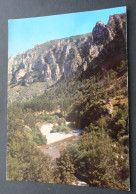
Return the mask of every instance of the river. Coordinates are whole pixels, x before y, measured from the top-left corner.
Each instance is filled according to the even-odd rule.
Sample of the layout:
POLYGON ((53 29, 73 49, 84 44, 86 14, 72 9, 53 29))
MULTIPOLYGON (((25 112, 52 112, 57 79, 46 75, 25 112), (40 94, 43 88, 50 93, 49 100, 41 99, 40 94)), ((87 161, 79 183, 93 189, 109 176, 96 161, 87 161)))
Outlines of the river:
POLYGON ((53 129, 53 124, 49 123, 47 124, 43 124, 40 130, 42 134, 46 136, 47 140, 47 144, 40 146, 39 146, 41 150, 45 153, 48 153, 53 159, 61 157, 60 156, 60 152, 64 149, 65 149, 67 145, 71 142, 73 142, 77 139, 79 138, 79 134, 82 133, 83 130, 76 129, 70 130, 72 131, 68 134, 62 133, 61 132, 51 133, 52 127, 53 129))
MULTIPOLYGON (((74 129, 68 134, 62 133, 56 132, 58 133, 50 133, 53 127, 53 124, 49 123, 47 124, 43 124, 40 130, 43 135, 46 135, 47 140, 47 144, 38 147, 46 154, 49 154, 52 158, 53 159, 59 158, 60 156, 60 152, 66 148, 69 143, 73 143, 77 141, 79 139, 79 135, 84 131, 79 129, 74 129)), ((81 180, 77 179, 77 185, 80 186, 88 186, 87 183, 81 180)))

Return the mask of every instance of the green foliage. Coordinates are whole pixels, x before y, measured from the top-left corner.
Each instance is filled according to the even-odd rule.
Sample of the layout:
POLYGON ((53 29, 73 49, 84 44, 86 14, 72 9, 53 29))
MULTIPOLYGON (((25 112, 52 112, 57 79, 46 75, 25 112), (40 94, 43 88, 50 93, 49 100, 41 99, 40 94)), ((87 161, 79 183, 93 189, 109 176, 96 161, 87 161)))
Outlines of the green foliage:
POLYGON ((124 135, 128 135, 129 131, 128 126, 128 105, 124 103, 119 103, 119 102, 118 100, 118 105, 117 103, 114 107, 113 116, 112 118, 108 118, 107 121, 108 127, 107 125, 108 131, 110 136, 116 140, 120 137, 123 137, 124 135))
POLYGON ((54 124, 58 122, 59 118, 57 115, 45 115, 44 117, 44 121, 48 122, 49 123, 54 123, 54 124))
POLYGON ((129 174, 128 165, 128 159, 127 155, 124 151, 123 146, 118 143, 112 141, 112 140, 103 129, 98 131, 85 132, 81 135, 81 139, 80 144, 73 144, 68 146, 57 161, 57 177, 59 177, 57 180, 58 183, 64 183, 63 180, 65 180, 64 175, 69 177, 69 172, 74 172, 74 176, 78 177, 80 180, 84 181, 89 184, 88 185, 92 186, 103 187, 107 187, 119 189, 127 189, 127 187, 124 181, 128 179, 129 174), (66 168, 65 164, 69 164, 70 168, 73 165, 72 169, 75 171, 71 171, 66 168), (66 172, 67 170, 68 174, 66 172))
POLYGON ((68 152, 62 152, 61 155, 62 156, 58 159, 56 161, 57 166, 55 167, 54 172, 54 181, 57 183, 68 184, 70 185, 74 183, 77 183, 75 175, 74 176, 75 172, 74 165, 72 164, 70 160, 70 156, 68 152))
MULTIPOLYGON (((34 137, 34 133, 32 136, 31 134, 32 132, 30 128, 25 126, 25 116, 21 108, 20 107, 11 106, 8 110, 8 134, 7 155, 7 178, 11 180, 16 180, 23 181, 21 180, 29 181, 50 182, 51 180, 50 171, 49 173, 49 168, 51 161, 49 156, 45 156, 39 149, 35 143, 33 141, 34 137)), ((38 140, 43 140, 41 136, 38 140)), ((27 119, 27 124, 29 123, 27 119)), ((35 136, 37 139, 37 134, 35 136)))
POLYGON ((68 134, 70 132, 70 128, 66 125, 61 125, 63 126, 54 126, 52 130, 51 129, 51 133, 60 132, 62 132, 68 134))
POLYGON ((126 71, 127 66, 126 61, 121 61, 120 65, 118 66, 117 67, 118 72, 120 75, 123 71, 123 74, 125 70, 126 71))
MULTIPOLYGON (((114 143, 102 128, 101 130, 97 131, 97 133, 94 131, 88 133, 84 133, 82 137, 82 140, 80 144, 80 148, 82 152, 77 162, 78 166, 82 166, 78 169, 80 175, 80 170, 86 174, 84 174, 85 178, 87 175, 88 184, 95 186, 106 187, 122 189, 125 189, 125 185, 123 184, 124 178, 123 180, 121 176, 119 176, 119 172, 124 168, 126 161, 126 154, 121 150, 122 148, 118 143, 114 143), (86 165, 89 163, 91 165, 86 165)), ((128 168, 125 175, 125 171, 124 174, 125 179, 129 178, 128 177, 128 168)))
MULTIPOLYGON (((13 180, 29 180, 60 183, 69 184, 77 184, 77 178, 81 179, 91 186, 106 187, 128 190, 129 166, 128 156, 129 152, 128 121, 127 83, 126 62, 123 61, 119 64, 115 65, 115 67, 100 67, 93 70, 91 68, 84 72, 78 72, 62 82, 58 82, 53 86, 48 88, 44 94, 29 101, 9 107, 8 112, 8 161, 7 165, 8 173, 8 177, 13 180), (42 136, 39 130, 36 126, 36 122, 42 122, 53 123, 54 125, 52 132, 60 132, 69 133, 70 129, 66 124, 66 120, 75 123, 74 128, 80 128, 85 130, 79 139, 75 144, 69 145, 61 154, 60 158, 56 159, 55 165, 52 164, 49 156, 46 156, 37 149, 35 145, 41 145, 46 143, 46 138, 42 136), (34 116, 34 112, 38 111, 44 111, 44 115, 34 116)), ((82 54, 85 58, 87 56, 86 49, 84 49, 82 54)))
POLYGON ((36 123, 36 119, 34 115, 31 111, 31 109, 27 109, 24 116, 25 118, 24 119, 24 123, 31 128, 34 128, 36 123))
POLYGON ((47 142, 47 141, 46 137, 43 136, 39 129, 40 128, 35 127, 31 132, 32 138, 35 143, 40 146, 41 145, 48 143, 47 142))
POLYGON ((66 121, 64 117, 60 118, 59 118, 57 122, 59 126, 60 125, 65 125, 66 123, 66 121))
MULTIPOLYGON (((71 121, 75 122, 75 127, 80 128, 84 128, 85 132, 80 136, 81 140, 80 144, 73 144, 67 147, 65 151, 69 156, 69 160, 74 166, 75 172, 75 176, 80 179, 88 183, 90 186, 107 187, 126 190, 128 189, 128 183, 127 185, 129 174, 129 159, 128 155, 129 151, 128 146, 128 120, 127 93, 120 89, 123 87, 126 88, 126 79, 125 81, 126 73, 126 68, 123 61, 119 71, 119 73, 116 68, 114 69, 110 69, 104 76, 100 73, 97 73, 97 77, 95 79, 94 77, 87 79, 84 78, 78 87, 76 88, 79 93, 77 98, 75 98, 75 102, 70 105, 68 109, 68 116, 67 118, 71 121), (114 84, 115 80, 122 80, 118 81, 116 85, 114 84), (110 109, 112 104, 113 108, 112 113, 110 109), (118 79, 121 74, 122 77, 118 79)), ((60 163, 57 163, 57 168, 60 172, 60 163)), ((62 168, 61 168, 61 173, 66 171, 62 168)), ((58 182, 61 182, 63 178, 59 178, 58 182)))

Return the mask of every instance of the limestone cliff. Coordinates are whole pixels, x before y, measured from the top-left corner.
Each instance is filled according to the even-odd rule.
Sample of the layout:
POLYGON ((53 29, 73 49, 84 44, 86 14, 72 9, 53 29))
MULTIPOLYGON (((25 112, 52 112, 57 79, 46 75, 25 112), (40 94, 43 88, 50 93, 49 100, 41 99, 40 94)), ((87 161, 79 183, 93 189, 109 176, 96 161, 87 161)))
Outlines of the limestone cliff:
POLYGON ((9 85, 24 85, 22 86, 28 85, 34 82, 48 82, 49 86, 55 83, 60 79, 62 80, 67 78, 73 73, 77 72, 78 70, 83 71, 87 71, 88 67, 94 69, 100 65, 106 66, 115 65, 117 61, 121 60, 126 58, 126 52, 123 51, 126 50, 126 14, 117 14, 110 17, 107 25, 100 21, 97 22, 92 32, 87 34, 73 37, 66 38, 58 40, 53 40, 40 45, 37 45, 33 48, 25 52, 20 53, 16 56, 11 56, 8 61, 9 85))

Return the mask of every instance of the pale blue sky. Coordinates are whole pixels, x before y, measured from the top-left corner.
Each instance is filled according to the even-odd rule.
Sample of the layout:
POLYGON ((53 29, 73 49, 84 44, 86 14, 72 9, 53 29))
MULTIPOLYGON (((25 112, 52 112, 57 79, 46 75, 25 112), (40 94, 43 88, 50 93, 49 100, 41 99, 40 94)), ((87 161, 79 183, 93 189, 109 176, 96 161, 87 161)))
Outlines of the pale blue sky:
POLYGON ((92 11, 73 13, 50 16, 38 17, 31 18, 17 19, 13 19, 9 20, 8 29, 8 56, 14 55, 14 56, 18 54, 19 52, 28 50, 28 49, 32 48, 37 44, 41 44, 50 40, 58 39, 87 33, 91 32, 97 21, 101 21, 105 24, 107 24, 110 15, 116 14, 120 14, 126 12, 126 7, 117 7, 119 8, 104 9, 102 10, 92 11))

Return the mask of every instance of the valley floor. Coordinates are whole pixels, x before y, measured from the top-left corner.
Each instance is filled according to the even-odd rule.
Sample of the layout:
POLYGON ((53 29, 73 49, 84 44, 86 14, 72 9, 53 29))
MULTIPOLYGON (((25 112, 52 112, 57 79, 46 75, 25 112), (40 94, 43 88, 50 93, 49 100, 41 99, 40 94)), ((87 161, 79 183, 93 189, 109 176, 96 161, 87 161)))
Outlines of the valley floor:
MULTIPOLYGON (((43 124, 41 128, 40 129, 41 133, 45 136, 46 136, 47 142, 46 144, 39 146, 38 147, 45 153, 50 155, 53 159, 61 157, 60 156, 60 152, 64 149, 65 149, 68 144, 73 141, 77 139, 78 139, 80 132, 81 134, 83 130, 75 129, 73 129, 67 134, 61 132, 57 132, 53 133, 51 132, 53 127, 53 124, 49 123, 47 124, 43 124)), ((67 121, 66 124, 69 124, 67 121)))
POLYGON ((47 140, 47 144, 53 143, 58 141, 63 140, 69 137, 71 137, 76 133, 72 132, 68 133, 70 134, 60 133, 62 132, 51 133, 52 127, 53 129, 53 124, 49 123, 50 124, 43 124, 40 130, 41 130, 41 133, 45 136, 46 135, 47 140))

